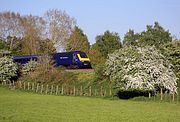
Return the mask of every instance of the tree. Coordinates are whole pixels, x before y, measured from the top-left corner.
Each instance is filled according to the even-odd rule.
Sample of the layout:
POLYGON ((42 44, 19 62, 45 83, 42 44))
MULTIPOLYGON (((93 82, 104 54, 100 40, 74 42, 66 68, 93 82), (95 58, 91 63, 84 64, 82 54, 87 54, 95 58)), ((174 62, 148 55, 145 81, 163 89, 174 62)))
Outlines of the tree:
POLYGON ((152 46, 153 45, 157 48, 159 49, 160 46, 164 44, 172 41, 172 39, 171 34, 162 27, 161 27, 157 21, 156 23, 155 21, 154 26, 150 25, 147 25, 147 30, 141 33, 140 35, 139 42, 138 44, 142 46, 148 45, 152 46))
POLYGON ((0 50, 2 50, 7 49, 7 45, 6 42, 1 39, 0 40, 0 50))
POLYGON ((90 47, 90 43, 88 41, 87 36, 83 33, 82 29, 78 28, 80 27, 75 26, 75 29, 73 30, 71 35, 70 36, 70 37, 67 42, 67 46, 66 51, 74 51, 78 50, 83 51, 87 53, 89 52, 90 47))
POLYGON ((113 53, 109 55, 109 57, 106 62, 106 72, 105 72, 110 78, 110 80, 116 82, 118 88, 130 89, 145 90, 153 90, 151 91, 157 90, 157 91, 161 88, 170 92, 171 93, 177 93, 177 82, 176 84, 177 79, 175 74, 172 69, 172 65, 167 61, 163 55, 161 55, 155 47, 147 46, 143 48, 139 47, 135 47, 131 46, 132 47, 125 47, 116 51, 113 53))
POLYGON ((91 64, 95 67, 98 65, 104 64, 106 60, 105 59, 100 52, 96 47, 95 43, 94 45, 92 45, 89 51, 89 57, 91 61, 91 64))
MULTIPOLYGON (((20 25, 20 21, 21 17, 19 13, 9 12, 1 12, 0 15, 0 36, 5 39, 8 37, 18 37, 16 38, 22 37, 23 33, 21 23, 20 25)), ((8 46, 9 46, 8 49, 11 50, 12 50, 12 49, 16 43, 13 39, 11 39, 8 46)), ((2 40, 5 41, 7 40, 2 40)))
POLYGON ((174 68, 173 67, 174 71, 179 79, 180 82, 180 40, 175 40, 177 41, 173 41, 168 43, 164 45, 161 49, 162 54, 173 64, 174 68))
POLYGON ((102 56, 106 58, 108 54, 113 52, 117 49, 121 48, 122 46, 122 44, 121 44, 119 35, 116 33, 111 32, 107 31, 102 35, 98 35, 96 38, 96 42, 95 44, 97 48, 100 52, 102 55, 102 56))
POLYGON ((42 35, 42 33, 45 28, 44 29, 45 25, 45 22, 41 17, 29 15, 30 16, 25 16, 21 18, 21 24, 23 28, 24 35, 22 41, 23 41, 22 46, 22 52, 27 55, 38 54, 40 47, 39 48, 40 39, 42 35))
POLYGON ((53 41, 52 41, 49 39, 44 39, 46 40, 41 40, 40 43, 40 52, 38 53, 43 54, 51 54, 56 52, 56 49, 55 49, 53 41))
POLYGON ((76 23, 75 19, 70 17, 65 11, 58 10, 56 9, 51 9, 53 10, 48 10, 45 14, 44 19, 45 17, 46 25, 47 35, 49 39, 53 41, 54 44, 55 42, 56 50, 60 51, 58 50, 64 50, 66 47, 67 42, 66 41, 70 36, 74 27, 76 23))
POLYGON ((125 34, 123 42, 124 45, 137 45, 137 42, 139 38, 139 34, 134 32, 134 30, 130 29, 129 30, 126 34, 125 34))

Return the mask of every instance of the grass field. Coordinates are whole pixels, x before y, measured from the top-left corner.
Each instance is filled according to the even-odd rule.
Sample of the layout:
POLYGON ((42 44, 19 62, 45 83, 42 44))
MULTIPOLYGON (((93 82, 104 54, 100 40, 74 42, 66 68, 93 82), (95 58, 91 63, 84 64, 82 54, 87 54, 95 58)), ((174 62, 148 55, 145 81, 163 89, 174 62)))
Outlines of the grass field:
POLYGON ((180 105, 179 103, 157 102, 148 101, 148 102, 143 101, 121 100, 113 100, 98 98, 79 97, 63 96, 58 96, 42 95, 30 93, 19 91, 11 91, 7 88, 0 87, 0 121, 15 121, 19 122, 22 121, 26 122, 39 121, 46 122, 44 121, 75 122, 89 122, 87 121, 94 122, 104 122, 108 121, 115 122, 123 121, 124 122, 129 121, 138 122, 142 121, 145 122, 149 121, 150 122, 155 121, 160 122, 180 122, 180 105))

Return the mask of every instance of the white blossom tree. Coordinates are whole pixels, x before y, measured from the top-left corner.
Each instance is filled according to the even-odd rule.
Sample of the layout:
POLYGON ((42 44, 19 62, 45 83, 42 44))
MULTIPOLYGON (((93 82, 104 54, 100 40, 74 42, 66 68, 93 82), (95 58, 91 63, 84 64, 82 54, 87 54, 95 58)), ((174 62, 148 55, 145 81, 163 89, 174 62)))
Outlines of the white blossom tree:
POLYGON ((143 48, 141 47, 125 47, 114 52, 115 53, 109 54, 109 57, 106 62, 106 69, 105 74, 109 76, 111 81, 112 81, 116 82, 117 86, 118 87, 126 89, 130 89, 151 90, 157 90, 161 88, 170 92, 171 93, 177 93, 177 78, 175 74, 172 69, 173 67, 165 58, 163 55, 161 55, 155 47, 153 47, 147 46, 143 48))
POLYGON ((17 72, 18 68, 16 64, 14 63, 13 62, 12 58, 5 57, 1 57, 0 60, 0 82, 9 81, 10 79, 11 78, 17 76, 17 72))

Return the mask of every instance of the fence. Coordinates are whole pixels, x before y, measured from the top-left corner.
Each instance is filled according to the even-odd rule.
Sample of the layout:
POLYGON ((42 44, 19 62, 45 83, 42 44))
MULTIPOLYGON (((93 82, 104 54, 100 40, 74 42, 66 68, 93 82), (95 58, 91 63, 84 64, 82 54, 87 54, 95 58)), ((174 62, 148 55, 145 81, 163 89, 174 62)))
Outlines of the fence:
MULTIPOLYGON (((2 82, 3 87, 4 86, 8 86, 11 89, 18 89, 26 91, 33 92, 41 94, 54 95, 60 95, 77 96, 89 96, 106 97, 112 97, 113 95, 112 89, 110 86, 108 89, 101 86, 98 88, 92 88, 92 86, 87 87, 79 86, 80 87, 72 86, 68 86, 64 85, 60 86, 50 85, 49 84, 45 85, 37 83, 24 82, 20 81, 16 82, 12 81, 14 82, 2 82)), ((157 94, 153 96, 149 93, 149 98, 150 100, 159 101, 167 101, 172 102, 179 101, 179 96, 176 94, 172 94, 166 93, 168 92, 163 93, 162 89, 161 89, 159 94, 157 94)))
POLYGON ((103 88, 103 86, 102 86, 98 89, 92 88, 92 86, 87 87, 79 86, 80 87, 72 86, 68 86, 64 85, 60 86, 56 85, 48 85, 50 84, 45 85, 37 83, 24 82, 20 81, 16 82, 12 81, 14 82, 2 82, 2 85, 7 86, 9 86, 10 89, 20 89, 26 91, 38 93, 42 94, 57 95, 63 95, 80 96, 93 96, 106 97, 110 97, 112 96, 112 92, 111 88, 107 89, 103 88))

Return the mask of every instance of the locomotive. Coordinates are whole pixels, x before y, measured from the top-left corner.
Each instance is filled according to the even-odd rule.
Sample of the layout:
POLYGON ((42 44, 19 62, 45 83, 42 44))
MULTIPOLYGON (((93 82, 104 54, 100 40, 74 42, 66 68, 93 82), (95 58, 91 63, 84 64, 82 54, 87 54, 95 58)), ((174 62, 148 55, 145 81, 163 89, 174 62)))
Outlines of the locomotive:
MULTIPOLYGON (((90 60, 86 54, 85 52, 79 51, 70 51, 72 52, 67 52, 57 53, 51 54, 49 55, 54 62, 56 67, 61 66, 69 67, 74 68, 91 68, 91 64, 90 60)), ((26 56, 15 56, 13 57, 13 61, 21 64, 24 64, 30 61, 30 60, 37 61, 44 56, 42 55, 30 55, 26 56)))

